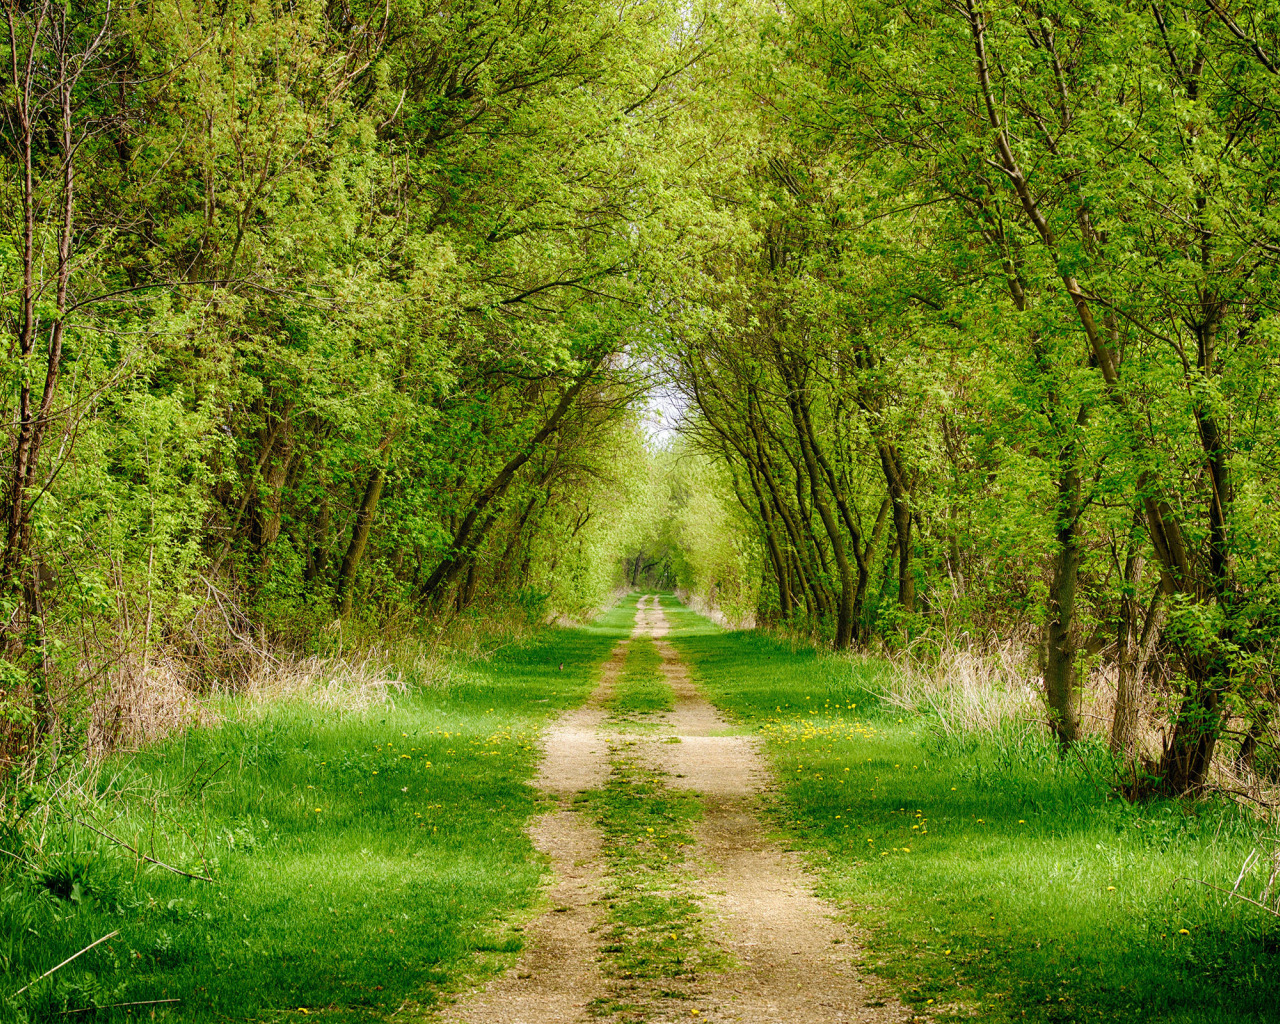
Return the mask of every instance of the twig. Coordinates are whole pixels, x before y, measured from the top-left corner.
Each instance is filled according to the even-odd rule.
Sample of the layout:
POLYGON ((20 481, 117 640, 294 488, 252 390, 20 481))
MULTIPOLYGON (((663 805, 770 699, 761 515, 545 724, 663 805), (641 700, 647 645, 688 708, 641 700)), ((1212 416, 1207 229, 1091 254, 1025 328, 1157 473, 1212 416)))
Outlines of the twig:
POLYGON ((1199 879, 1184 878, 1182 880, 1194 882, 1257 906, 1273 916, 1280 917, 1280 912, 1273 908, 1265 904, 1238 893, 1204 881, 1199 879))
POLYGON ((1264 800, 1249 793, 1243 790, 1222 786, 1214 786, 1210 785, 1205 787, 1207 791, 1229 794, 1239 796, 1256 804, 1261 807, 1269 808, 1277 805, 1273 802, 1264 800))
POLYGON ((111 835, 87 822, 81 819, 74 819, 80 824, 88 828, 107 839, 125 848, 140 858, 181 876, 212 883, 217 881, 210 877, 191 873, 172 866, 151 856, 144 854, 138 849, 127 842, 111 835))
POLYGON ((1233 895, 1237 893, 1239 886, 1250 869, 1259 858, 1261 857, 1256 849, 1251 851, 1244 861, 1236 882, 1231 889, 1233 895))
POLYGON ((177 1003, 182 1000, 176 998, 110 1004, 100 1007, 88 1007, 71 1010, 62 1011, 60 1015, 67 1015, 88 1012, 98 1009, 102 1009, 126 1007, 177 1003))
POLYGON ((34 863, 21 856, 4 849, 0 849, 0 853, 4 854, 30 867, 35 868, 36 866, 34 863))
POLYGON ((16 992, 15 996, 20 995, 32 986, 55 972, 106 940, 119 935, 119 931, 115 930, 100 938, 62 962, 16 992))

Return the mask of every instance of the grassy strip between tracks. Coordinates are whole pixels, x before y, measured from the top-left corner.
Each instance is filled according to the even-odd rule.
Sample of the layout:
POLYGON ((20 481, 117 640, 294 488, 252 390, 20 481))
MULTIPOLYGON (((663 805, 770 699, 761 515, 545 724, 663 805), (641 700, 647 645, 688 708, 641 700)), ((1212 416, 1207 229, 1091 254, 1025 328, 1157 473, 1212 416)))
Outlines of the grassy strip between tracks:
POLYGON ((213 876, 213 883, 180 877, 147 862, 82 825, 51 826, 29 868, 19 864, 0 880, 0 1019, 42 1021, 194 1020, 322 1018, 342 1022, 412 1017, 465 978, 484 976, 520 947, 510 926, 530 913, 543 867, 523 829, 539 805, 529 784, 539 755, 537 736, 550 717, 586 698, 613 643, 629 632, 636 602, 631 598, 586 630, 554 630, 482 662, 457 665, 447 684, 410 685, 393 706, 339 716, 296 702, 245 715, 230 701, 221 727, 193 730, 130 757, 110 760, 87 777, 83 818, 147 854, 190 873, 213 876), (15 991, 89 943, 115 930, 118 934, 20 995, 15 991))
POLYGON ((712 700, 762 736, 781 782, 776 816, 797 847, 809 851, 826 893, 843 907, 866 935, 866 963, 923 1019, 1009 1021, 1273 1022, 1280 998, 1280 921, 1187 880, 1200 879, 1230 888, 1256 839, 1257 822, 1234 806, 1209 802, 1128 804, 1109 793, 1099 752, 1061 760, 1053 746, 1027 725, 947 739, 924 717, 908 717, 881 705, 873 695, 879 666, 793 648, 757 632, 720 632, 669 598, 663 600, 675 644, 712 700))
POLYGON ((619 724, 651 724, 654 716, 670 710, 673 706, 672 688, 663 680, 661 669, 662 659, 653 640, 647 636, 636 636, 630 640, 621 678, 609 706, 610 719, 619 724))

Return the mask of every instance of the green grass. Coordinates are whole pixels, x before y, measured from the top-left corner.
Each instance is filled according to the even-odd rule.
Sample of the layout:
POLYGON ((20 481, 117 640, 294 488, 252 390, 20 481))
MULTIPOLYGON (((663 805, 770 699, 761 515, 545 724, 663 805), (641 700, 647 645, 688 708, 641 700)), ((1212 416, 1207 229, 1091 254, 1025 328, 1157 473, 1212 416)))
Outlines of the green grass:
POLYGON ((693 621, 688 612, 666 612, 681 628, 672 638, 713 701, 762 735, 782 783, 776 814, 796 846, 808 850, 825 889, 867 933, 868 965, 921 1014, 988 1021, 1274 1022, 1280 1006, 1280 931, 1274 918, 1186 880, 1199 879, 1230 887, 1253 843, 1257 824, 1233 805, 1166 802, 1130 805, 1109 793, 1100 750, 1061 760, 1053 746, 1027 726, 949 741, 936 734, 928 717, 908 717, 881 706, 867 690, 867 673, 884 669, 793 648, 755 632, 720 632, 693 621))
POLYGON ((631 593, 624 596, 611 608, 600 616, 592 623, 580 628, 578 631, 591 635, 610 637, 616 639, 630 636, 635 620, 638 601, 642 595, 631 593))
POLYGON ((673 633, 685 637, 718 635, 724 631, 719 626, 680 603, 672 594, 659 595, 659 604, 673 633))
POLYGON ((663 681, 661 670, 662 659, 653 640, 647 636, 637 636, 630 641, 621 676, 617 683, 614 697, 610 704, 610 716, 617 721, 643 724, 647 718, 670 710, 673 706, 673 695, 670 687, 663 681))
POLYGON ((414 686, 392 709, 339 718, 302 705, 278 706, 262 717, 192 731, 127 759, 112 760, 98 774, 98 805, 115 815, 104 829, 177 868, 217 877, 214 884, 188 880, 149 865, 79 826, 45 837, 45 849, 63 848, 58 856, 27 851, 40 870, 13 870, 0 885, 0 952, 9 1017, 46 1021, 135 1019, 138 1012, 181 1021, 302 1018, 301 1007, 332 1021, 379 1020, 399 1008, 431 1005, 436 993, 492 969, 521 943, 515 925, 530 913, 544 866, 523 830, 539 803, 529 783, 538 757, 537 736, 549 717, 584 700, 615 638, 630 631, 634 599, 585 631, 554 631, 484 662, 462 666, 446 686, 414 686), (16 998, 15 989, 113 929, 121 933, 16 998), (63 1015, 66 1010, 175 998, 179 1003, 63 1015))
POLYGON ((683 977, 706 965, 710 954, 704 947, 700 927, 700 906, 676 868, 685 860, 685 849, 693 845, 692 824, 701 818, 702 804, 691 791, 668 788, 662 775, 639 763, 633 755, 633 741, 612 749, 612 771, 605 790, 581 795, 578 800, 592 809, 604 835, 604 849, 609 873, 606 885, 606 901, 610 925, 603 948, 608 972, 616 977, 648 979, 683 977))

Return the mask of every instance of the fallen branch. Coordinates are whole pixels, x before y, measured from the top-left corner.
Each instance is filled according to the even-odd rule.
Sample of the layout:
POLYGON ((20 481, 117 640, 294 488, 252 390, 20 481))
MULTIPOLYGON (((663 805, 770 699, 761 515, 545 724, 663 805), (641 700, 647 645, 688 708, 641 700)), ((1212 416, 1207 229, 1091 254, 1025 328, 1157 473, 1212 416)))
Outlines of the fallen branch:
POLYGON ((88 1007, 62 1011, 61 1015, 68 1015, 89 1012, 98 1009, 104 1009, 126 1007, 177 1003, 182 1000, 176 998, 131 1002, 112 1004, 100 1007, 88 1007))
POLYGON ((1230 896, 1254 905, 1262 909, 1273 916, 1280 917, 1280 911, 1256 900, 1240 894, 1236 891, 1227 889, 1199 879, 1184 878, 1180 880, 1195 882, 1230 896))
POLYGON ((177 868, 155 858, 142 853, 138 849, 127 842, 104 831, 81 819, 74 819, 79 823, 112 842, 128 850, 141 859, 158 866, 178 875, 197 880, 213 883, 217 880, 207 876, 191 873, 177 868))
POLYGON ((116 930, 105 935, 65 960, 16 992, 15 996, 27 991, 31 986, 48 977, 101 943, 118 935, 120 931, 116 930))

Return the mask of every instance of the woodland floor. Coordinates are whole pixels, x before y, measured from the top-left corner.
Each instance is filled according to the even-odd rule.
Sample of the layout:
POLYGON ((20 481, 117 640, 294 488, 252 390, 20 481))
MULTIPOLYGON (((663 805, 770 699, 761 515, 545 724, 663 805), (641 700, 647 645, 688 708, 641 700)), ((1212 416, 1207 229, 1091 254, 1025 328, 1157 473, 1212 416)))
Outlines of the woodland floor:
MULTIPOLYGON (((897 1000, 882 997, 878 983, 859 968, 859 948, 833 905, 815 895, 815 881, 794 853, 781 847, 762 818, 761 797, 775 785, 756 736, 740 735, 693 684, 688 668, 665 637, 669 626, 656 597, 645 597, 640 602, 632 637, 618 642, 589 701, 550 727, 537 785, 554 803, 531 830, 537 847, 549 857, 554 873, 546 912, 527 927, 525 950, 513 967, 484 987, 466 993, 441 1016, 446 1024, 536 1024, 596 1020, 698 1020, 780 1024, 899 1021, 913 1017, 897 1000), (659 807, 680 796, 694 803, 687 830, 675 838, 677 815, 660 814, 673 833, 655 838, 653 828, 600 828, 612 819, 593 795, 609 792, 610 782, 659 807), (619 685, 627 670, 629 647, 650 638, 660 660, 657 711, 627 713, 619 685), (627 905, 654 900, 673 914, 627 915, 627 905), (632 882, 621 887, 609 877, 631 863, 632 882), (631 845, 647 847, 652 856, 636 861, 631 845)), ((633 809, 629 821, 644 820, 644 807, 633 809)))

